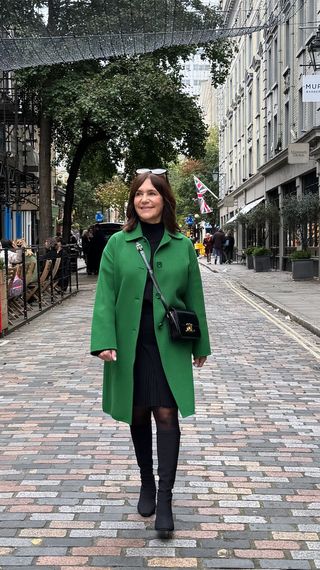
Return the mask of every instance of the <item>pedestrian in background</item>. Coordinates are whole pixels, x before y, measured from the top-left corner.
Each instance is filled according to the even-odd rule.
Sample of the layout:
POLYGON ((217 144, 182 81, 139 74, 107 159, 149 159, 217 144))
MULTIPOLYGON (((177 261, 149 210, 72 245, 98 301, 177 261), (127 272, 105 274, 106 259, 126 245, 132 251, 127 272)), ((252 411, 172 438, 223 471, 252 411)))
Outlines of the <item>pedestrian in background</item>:
POLYGON ((231 230, 230 229, 227 233, 226 238, 224 244, 224 250, 226 257, 226 263, 231 264, 233 259, 234 241, 235 241, 231 230))
POLYGON ((204 239, 203 244, 205 249, 205 253, 207 258, 207 263, 211 263, 211 259, 213 248, 213 239, 211 235, 212 234, 207 233, 204 239))
POLYGON ((140 469, 141 483, 138 511, 144 517, 152 516, 156 509, 155 530, 169 532, 174 528, 172 512, 172 491, 175 481, 179 450, 180 434, 178 410, 184 418, 194 413, 194 391, 192 369, 192 354, 195 366, 202 367, 210 350, 201 279, 197 259, 191 240, 180 233, 175 216, 176 202, 164 170, 157 174, 147 169, 142 170, 147 170, 134 178, 131 187, 127 211, 128 220, 123 230, 111 236, 104 251, 98 281, 92 328, 91 352, 104 360, 103 409, 114 418, 129 424, 138 465, 140 469), (171 341, 164 307, 153 288, 153 284, 136 246, 137 241, 141 243, 165 298, 169 305, 195 311, 200 321, 201 337, 194 341, 171 341), (152 414, 156 423, 159 484, 157 498, 152 456, 152 414))
POLYGON ((104 235, 99 226, 99 224, 95 224, 93 228, 93 233, 92 237, 89 242, 88 251, 88 267, 89 273, 98 274, 99 270, 100 263, 103 251, 106 244, 106 240, 104 235))
POLYGON ((220 228, 214 233, 213 238, 213 245, 215 253, 215 259, 214 263, 216 264, 218 260, 221 265, 224 261, 223 245, 225 241, 225 235, 222 229, 220 228))
POLYGON ((90 242, 93 236, 93 232, 91 227, 86 230, 83 231, 82 235, 81 242, 83 257, 85 261, 87 272, 87 274, 91 274, 91 271, 89 265, 89 260, 88 258, 90 246, 90 242))

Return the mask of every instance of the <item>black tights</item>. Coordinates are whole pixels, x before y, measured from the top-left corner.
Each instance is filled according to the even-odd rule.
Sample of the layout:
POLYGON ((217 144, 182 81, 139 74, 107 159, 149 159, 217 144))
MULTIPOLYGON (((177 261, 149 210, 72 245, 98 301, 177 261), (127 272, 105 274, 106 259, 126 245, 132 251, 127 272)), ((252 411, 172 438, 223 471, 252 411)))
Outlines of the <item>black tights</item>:
POLYGON ((179 429, 178 412, 178 408, 157 407, 147 408, 143 407, 133 406, 132 426, 140 426, 148 424, 151 422, 151 412, 152 412, 156 423, 157 431, 161 430, 162 431, 175 429, 179 429))

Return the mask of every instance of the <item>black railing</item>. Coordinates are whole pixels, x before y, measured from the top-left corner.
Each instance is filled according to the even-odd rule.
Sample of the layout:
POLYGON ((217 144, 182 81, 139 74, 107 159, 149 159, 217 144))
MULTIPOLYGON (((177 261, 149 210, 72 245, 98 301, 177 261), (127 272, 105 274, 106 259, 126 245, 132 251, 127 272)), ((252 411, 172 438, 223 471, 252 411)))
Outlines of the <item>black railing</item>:
POLYGON ((49 250, 36 246, 18 249, 14 251, 6 249, 0 251, 0 336, 6 334, 24 323, 29 321, 55 305, 77 292, 79 288, 78 275, 78 262, 79 250, 75 245, 71 244, 63 246, 58 250, 54 248, 49 250))

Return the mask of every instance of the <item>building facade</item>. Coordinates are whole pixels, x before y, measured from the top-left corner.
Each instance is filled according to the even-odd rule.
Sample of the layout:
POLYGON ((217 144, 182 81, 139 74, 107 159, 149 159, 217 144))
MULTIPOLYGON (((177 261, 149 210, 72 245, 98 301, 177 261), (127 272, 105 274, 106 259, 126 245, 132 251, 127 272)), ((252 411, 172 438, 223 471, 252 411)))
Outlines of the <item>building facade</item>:
MULTIPOLYGON (((277 204, 280 208, 284 196, 291 194, 299 195, 309 192, 319 192, 318 169, 320 130, 320 103, 304 103, 303 98, 303 76, 316 73, 311 65, 308 47, 320 23, 320 0, 296 0, 294 4, 289 0, 222 0, 221 7, 225 14, 226 26, 254 25, 258 22, 271 21, 273 14, 282 13, 281 25, 277 20, 266 30, 243 36, 236 40, 237 47, 227 80, 213 95, 218 113, 217 119, 220 135, 220 164, 219 168, 220 204, 220 223, 223 227, 246 206, 247 210, 261 199, 277 204), (288 157, 291 151, 291 144, 308 143, 310 152, 304 163, 289 164, 288 157)), ((283 262, 293 245, 292 238, 287 232, 277 230, 269 235, 267 246, 273 247, 278 259, 278 268, 284 268, 283 262)), ((236 240, 239 250, 255 243, 257 236, 249 236, 239 224, 236 230, 236 240)), ((319 227, 315 227, 310 244, 316 255, 319 244, 319 227)))
POLYGON ((182 63, 182 71, 183 83, 185 87, 185 90, 189 95, 198 97, 200 95, 201 87, 202 83, 207 81, 210 77, 210 63, 206 60, 201 59, 201 50, 198 50, 195 54, 190 57, 187 61, 182 63))

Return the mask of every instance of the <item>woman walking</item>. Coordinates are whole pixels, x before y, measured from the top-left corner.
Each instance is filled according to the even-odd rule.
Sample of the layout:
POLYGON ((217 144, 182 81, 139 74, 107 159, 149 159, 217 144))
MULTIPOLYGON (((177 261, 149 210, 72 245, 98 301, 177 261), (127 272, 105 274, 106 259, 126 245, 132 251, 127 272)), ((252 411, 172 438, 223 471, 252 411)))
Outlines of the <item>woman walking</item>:
POLYGON ((130 424, 131 434, 141 478, 141 488, 137 511, 144 517, 151 516, 156 510, 155 530, 169 532, 174 529, 171 504, 178 460, 180 437, 178 409, 183 418, 194 413, 194 391, 192 371, 192 355, 195 366, 202 367, 210 351, 201 280, 196 255, 191 241, 179 232, 175 215, 175 200, 164 169, 140 169, 132 182, 127 211, 127 222, 122 231, 115 234, 110 238, 103 254, 99 274, 93 318, 91 352, 104 360, 103 410, 115 419, 130 424), (137 242, 141 245, 154 273, 163 295, 170 306, 195 311, 199 320, 201 337, 193 341, 172 341, 165 310, 137 247, 137 242), (153 470, 152 449, 152 414, 156 423, 159 484, 157 493, 153 470))

